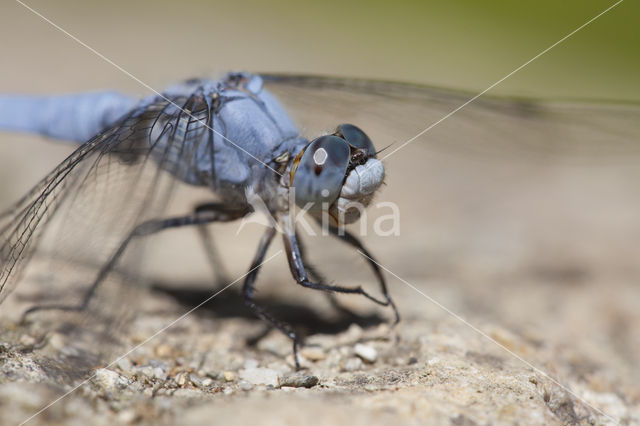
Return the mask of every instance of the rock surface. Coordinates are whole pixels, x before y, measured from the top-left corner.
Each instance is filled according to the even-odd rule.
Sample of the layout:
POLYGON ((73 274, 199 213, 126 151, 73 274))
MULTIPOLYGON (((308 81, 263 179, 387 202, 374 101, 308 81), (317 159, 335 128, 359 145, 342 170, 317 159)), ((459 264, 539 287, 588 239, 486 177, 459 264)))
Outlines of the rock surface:
MULTIPOLYGON (((248 338, 261 324, 245 319, 229 319, 215 331, 216 327, 210 320, 197 316, 184 318, 180 332, 168 330, 111 367, 92 370, 88 382, 31 420, 30 425, 72 422, 100 424, 151 422, 161 424, 180 422, 203 424, 212 418, 231 425, 259 421, 266 425, 292 421, 312 421, 316 424, 385 424, 389 423, 466 425, 481 424, 625 424, 633 424, 640 418, 639 389, 636 383, 621 374, 623 366, 605 359, 606 349, 587 354, 578 346, 570 347, 522 329, 506 328, 488 321, 480 325, 486 336, 479 334, 454 318, 442 316, 426 325, 424 320, 409 313, 394 331, 384 324, 363 329, 355 325, 336 335, 311 335, 308 343, 327 355, 305 360, 305 370, 296 374, 290 358, 236 344, 231 349, 218 347, 217 342, 235 338, 226 333, 240 333, 248 338)), ((7 424, 23 421, 68 389, 35 351, 23 353, 6 343, 1 354, 0 415, 7 424)), ((162 328, 171 315, 150 314, 133 325, 162 328)), ((290 344, 282 339, 283 347, 276 351, 286 352, 290 344)), ((270 333, 266 339, 280 340, 270 333)))

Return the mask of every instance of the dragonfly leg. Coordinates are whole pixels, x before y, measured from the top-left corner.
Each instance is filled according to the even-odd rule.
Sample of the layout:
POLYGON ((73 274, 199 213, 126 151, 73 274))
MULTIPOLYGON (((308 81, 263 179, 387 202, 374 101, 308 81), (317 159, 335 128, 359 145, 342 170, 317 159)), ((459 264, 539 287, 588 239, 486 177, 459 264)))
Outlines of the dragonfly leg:
POLYGON ((332 235, 355 248, 364 254, 365 258, 372 269, 375 276, 379 284, 382 293, 386 300, 388 305, 393 309, 395 318, 394 321, 394 325, 400 321, 400 317, 399 312, 396 306, 388 292, 386 281, 383 273, 377 263, 373 260, 374 258, 370 252, 366 249, 359 239, 349 232, 343 229, 341 234, 338 229, 334 227, 328 227, 332 235))
POLYGON ((260 266, 264 259, 268 248, 274 237, 276 232, 275 228, 268 228, 261 240, 259 244, 258 250, 251 265, 250 270, 244 281, 243 289, 243 293, 245 300, 245 304, 253 311, 255 315, 271 324, 291 339, 293 343, 293 355, 296 369, 300 369, 297 351, 299 345, 299 341, 296 334, 290 325, 276 319, 263 308, 255 303, 253 298, 255 289, 254 285, 260 266))
MULTIPOLYGON (((302 261, 311 279, 321 283, 327 283, 327 279, 315 266, 310 263, 306 254, 306 249, 299 234, 296 229, 296 238, 302 261)), ((341 304, 340 303, 333 292, 325 292, 327 298, 334 309, 343 314, 353 318, 359 316, 341 304)))
POLYGON ((299 234, 296 229, 295 235, 302 261, 310 277, 316 281, 326 283, 326 279, 322 273, 313 265, 309 262, 306 253, 306 248, 302 241, 299 234))
POLYGON ((260 269, 260 265, 264 258, 276 232, 275 228, 268 228, 260 240, 258 247, 258 251, 253 259, 249 273, 245 279, 242 288, 242 293, 244 296, 245 304, 261 319, 270 323, 293 341, 293 359, 296 365, 296 369, 300 369, 300 363, 298 360, 298 346, 299 344, 298 337, 289 324, 287 324, 275 318, 262 307, 256 304, 253 298, 255 287, 254 285, 260 269))
POLYGON ((300 251, 299 245, 294 233, 284 233, 284 245, 286 250, 290 268, 293 277, 297 283, 305 287, 320 290, 339 293, 354 294, 359 294, 380 305, 388 307, 391 303, 387 300, 381 300, 371 295, 360 287, 346 287, 326 284, 321 282, 313 282, 308 279, 307 272, 300 251))
POLYGON ((23 323, 29 315, 37 311, 51 310, 74 311, 82 311, 86 309, 92 297, 95 293, 97 289, 118 261, 131 241, 136 238, 150 235, 166 229, 174 228, 192 225, 202 225, 213 222, 220 221, 231 221, 242 217, 251 211, 247 209, 230 208, 221 204, 214 203, 198 206, 193 213, 184 216, 162 219, 153 219, 142 223, 134 228, 131 232, 123 241, 113 254, 106 264, 101 268, 96 278, 89 289, 85 294, 81 303, 76 305, 65 305, 57 304, 33 306, 25 311, 22 316, 23 323))
POLYGON ((229 283, 229 275, 223 263, 218 249, 211 234, 207 229, 206 224, 201 224, 197 226, 197 230, 206 255, 214 274, 216 283, 221 287, 229 283))

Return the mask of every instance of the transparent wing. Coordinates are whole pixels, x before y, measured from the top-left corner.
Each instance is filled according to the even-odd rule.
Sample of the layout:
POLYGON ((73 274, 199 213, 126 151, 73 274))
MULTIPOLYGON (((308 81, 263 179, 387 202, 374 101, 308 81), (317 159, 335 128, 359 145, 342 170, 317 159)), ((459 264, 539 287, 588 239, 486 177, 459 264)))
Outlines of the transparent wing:
POLYGON ((332 130, 333 123, 352 121, 366 127, 377 136, 378 149, 393 143, 386 154, 429 128, 423 135, 411 142, 412 146, 453 155, 504 160, 537 161, 551 158, 570 163, 593 163, 618 162, 629 156, 639 155, 640 106, 634 105, 569 102, 545 102, 523 99, 497 98, 486 95, 466 104, 475 94, 409 84, 380 81, 292 75, 265 75, 269 89, 278 96, 309 133, 332 130))
MULTIPOLYGON (((2 268, 0 275, 0 300, 4 299, 11 289, 21 268, 32 252, 44 227, 62 209, 69 218, 65 222, 73 223, 68 231, 83 238, 106 234, 100 241, 118 241, 137 224, 148 218, 148 211, 152 209, 156 212, 167 202, 168 192, 157 190, 164 176, 178 173, 181 163, 174 160, 177 152, 187 165, 197 144, 204 141, 203 136, 207 130, 209 108, 203 98, 192 97, 188 99, 176 98, 170 101, 162 99, 134 111, 113 127, 102 132, 80 147, 23 198, 0 217, 2 268), (156 152, 161 144, 163 152, 156 152), (177 106, 189 111, 188 115, 177 106)), ((103 256, 108 254, 111 245, 99 249, 103 256)), ((81 244, 86 257, 86 245, 81 244)), ((74 235, 64 235, 65 239, 74 235)))
MULTIPOLYGON (((188 97, 175 97, 170 101, 160 98, 134 110, 112 127, 99 134, 81 146, 0 218, 0 300, 4 300, 19 282, 33 283, 21 298, 2 305, 3 311, 27 308, 39 304, 75 305, 79 302, 97 275, 129 233, 139 224, 154 218, 163 218, 176 184, 174 176, 183 163, 175 161, 178 156, 188 164, 197 146, 210 140, 206 137, 210 108, 204 98, 198 94, 188 97), (28 299, 26 304, 17 303, 28 299)), ((117 264, 118 269, 127 271, 129 279, 114 273, 107 276, 88 312, 80 319, 74 318, 76 328, 67 323, 54 322, 67 338, 76 340, 68 344, 84 354, 72 363, 56 357, 61 371, 93 366, 104 349, 112 347, 124 318, 135 311, 129 302, 137 299, 127 296, 128 284, 139 284, 143 279, 137 273, 141 267, 143 242, 136 241, 117 264), (107 296, 117 297, 116 303, 107 303, 107 296)), ((64 318, 64 313, 43 313, 64 318)), ((193 206, 184 206, 185 214, 193 206)))
MULTIPOLYGON (((514 274, 535 273, 537 277, 600 276, 628 271, 628 279, 637 281, 640 270, 636 242, 640 232, 640 198, 637 192, 637 183, 640 176, 640 109, 639 105, 585 102, 545 102, 484 96, 457 110, 475 95, 428 87, 399 83, 301 76, 273 75, 265 77, 266 87, 279 97, 307 135, 330 132, 340 123, 353 123, 366 131, 379 151, 386 168, 386 185, 370 207, 365 222, 355 226, 355 233, 365 231, 367 241, 385 265, 406 279, 424 280, 428 277, 462 280, 469 276, 479 277, 492 271, 508 271, 514 274), (397 228, 393 228, 392 216, 397 216, 397 228)), ((324 263, 341 262, 340 257, 332 257, 324 263)), ((316 254, 331 256, 332 250, 322 251, 316 254)))

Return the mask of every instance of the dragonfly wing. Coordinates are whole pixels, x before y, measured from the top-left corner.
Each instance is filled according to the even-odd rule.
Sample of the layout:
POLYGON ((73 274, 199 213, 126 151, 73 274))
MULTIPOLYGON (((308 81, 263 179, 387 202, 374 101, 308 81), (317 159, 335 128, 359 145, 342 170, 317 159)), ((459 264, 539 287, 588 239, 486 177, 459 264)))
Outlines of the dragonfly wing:
MULTIPOLYGON (((187 116, 172 103, 160 98, 132 111, 117 123, 82 145, 17 203, 0 217, 0 300, 4 300, 20 281, 21 289, 15 298, 1 306, 4 313, 11 312, 14 317, 33 305, 78 304, 103 267, 126 237, 136 226, 150 219, 165 217, 167 206, 178 185, 175 175, 179 175, 182 163, 175 161, 178 154, 186 163, 194 153, 194 146, 208 141, 206 128, 200 121, 208 118, 209 106, 202 98, 174 97, 172 101, 189 110, 191 115, 187 116)), ((136 311, 130 302, 137 299, 126 296, 127 285, 145 282, 139 274, 144 246, 144 238, 129 245, 126 253, 115 266, 116 271, 108 275, 85 315, 75 315, 73 322, 82 327, 71 327, 69 322, 53 321, 57 328, 77 341, 68 344, 84 354, 71 364, 58 356, 60 372, 78 368, 84 359, 88 368, 117 347, 114 343, 127 317, 136 311), (80 331, 87 339, 77 340, 80 331)), ((65 318, 61 312, 43 311, 41 315, 54 315, 65 318)), ((187 204, 181 209, 187 214, 193 206, 187 204)))
POLYGON ((359 123, 380 134, 377 141, 377 148, 392 144, 387 154, 411 139, 410 145, 432 151, 447 152, 453 155, 502 160, 536 161, 550 158, 570 162, 605 162, 609 159, 618 162, 631 155, 639 155, 640 106, 620 104, 600 104, 592 102, 546 102, 514 98, 494 98, 487 94, 470 102, 474 94, 425 86, 381 81, 309 76, 267 74, 263 76, 269 89, 277 95, 309 133, 332 131, 332 123, 350 122, 359 123))
POLYGON ((640 176, 640 109, 638 105, 587 102, 550 102, 482 96, 468 103, 474 94, 400 83, 304 76, 266 75, 264 84, 286 107, 309 136, 332 132, 339 123, 352 123, 363 129, 373 141, 385 166, 387 183, 375 201, 391 203, 397 207, 398 233, 384 236, 374 230, 375 220, 390 213, 390 207, 369 206, 367 224, 360 223, 372 245, 392 269, 407 276, 424 277, 425 260, 435 269, 464 270, 465 266, 497 262, 503 268, 510 264, 514 271, 557 269, 639 269, 631 235, 640 235, 640 199, 637 195, 637 183, 640 176))

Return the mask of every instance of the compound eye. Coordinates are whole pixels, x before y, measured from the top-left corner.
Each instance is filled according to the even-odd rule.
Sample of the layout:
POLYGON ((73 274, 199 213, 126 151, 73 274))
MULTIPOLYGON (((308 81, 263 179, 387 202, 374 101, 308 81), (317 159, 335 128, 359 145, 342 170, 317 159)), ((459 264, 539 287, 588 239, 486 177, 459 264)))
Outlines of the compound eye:
POLYGON ((374 158, 376 153, 374 145, 368 136, 359 128, 350 124, 340 124, 336 130, 336 134, 341 135, 352 147, 364 150, 366 151, 369 157, 374 158))
POLYGON ((310 210, 318 209, 322 207, 321 203, 333 203, 339 196, 350 159, 350 150, 348 144, 342 139, 336 136, 331 135, 317 138, 308 145, 303 154, 294 175, 292 186, 295 190, 295 200, 297 205, 303 207, 308 203, 314 203, 310 210))

